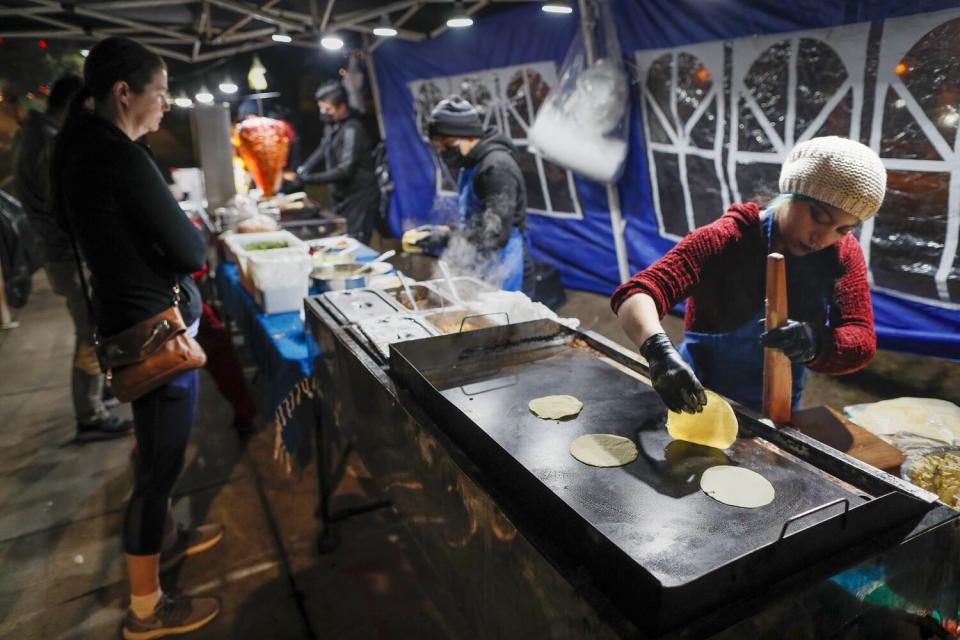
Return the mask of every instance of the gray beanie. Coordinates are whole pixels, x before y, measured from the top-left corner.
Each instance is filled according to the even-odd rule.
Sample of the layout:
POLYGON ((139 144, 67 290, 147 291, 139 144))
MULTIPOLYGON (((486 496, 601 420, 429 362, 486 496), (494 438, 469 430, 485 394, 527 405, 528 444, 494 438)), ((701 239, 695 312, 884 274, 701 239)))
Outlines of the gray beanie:
POLYGON ((428 122, 428 133, 430 137, 439 136, 462 137, 481 137, 483 133, 483 128, 479 112, 470 102, 459 96, 455 95, 445 99, 438 103, 431 113, 428 122))
POLYGON ((816 138, 797 144, 791 151, 781 170, 779 185, 780 193, 798 193, 832 205, 864 221, 872 217, 880 209, 885 195, 886 171, 879 156, 865 145, 855 141, 835 136, 816 138))

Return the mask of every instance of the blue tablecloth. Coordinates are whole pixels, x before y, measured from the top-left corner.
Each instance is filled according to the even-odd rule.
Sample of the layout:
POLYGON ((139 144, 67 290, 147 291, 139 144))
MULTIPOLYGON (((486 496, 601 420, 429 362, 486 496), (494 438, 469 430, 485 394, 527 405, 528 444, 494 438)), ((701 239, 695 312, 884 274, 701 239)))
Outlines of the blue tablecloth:
MULTIPOLYGON (((278 432, 274 454, 289 467, 296 458, 305 454, 306 429, 312 428, 312 403, 316 382, 312 374, 312 358, 310 340, 299 312, 263 314, 253 298, 242 286, 237 265, 220 262, 216 272, 216 287, 225 312, 240 331, 257 367, 263 377, 263 394, 260 404, 261 415, 266 416, 278 432)), ((371 262, 379 253, 365 245, 352 252, 358 262, 371 262)))

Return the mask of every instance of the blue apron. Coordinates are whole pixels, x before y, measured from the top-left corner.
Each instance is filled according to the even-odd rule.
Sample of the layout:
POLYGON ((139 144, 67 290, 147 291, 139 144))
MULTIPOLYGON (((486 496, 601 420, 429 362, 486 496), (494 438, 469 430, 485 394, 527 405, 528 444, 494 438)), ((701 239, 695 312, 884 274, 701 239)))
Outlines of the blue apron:
MULTIPOLYGON (((524 262, 523 258, 526 238, 519 228, 513 227, 506 245, 501 249, 497 258, 497 263, 503 267, 496 272, 505 274, 500 289, 508 291, 521 291, 523 283, 524 262)), ((482 214, 482 206, 473 188, 473 177, 477 166, 461 169, 458 181, 458 209, 461 228, 465 228, 470 215, 482 214)))
MULTIPOLYGON (((691 366, 698 379, 707 387, 747 407, 758 411, 762 409, 763 352, 761 337, 764 330, 760 322, 766 314, 762 306, 751 319, 733 331, 717 333, 686 332, 684 341, 678 351, 691 366)), ((797 409, 808 375, 808 368, 802 363, 791 363, 792 377, 792 406, 797 409)), ((764 215, 763 223, 768 239, 768 253, 771 246, 773 213, 768 210, 764 215)))

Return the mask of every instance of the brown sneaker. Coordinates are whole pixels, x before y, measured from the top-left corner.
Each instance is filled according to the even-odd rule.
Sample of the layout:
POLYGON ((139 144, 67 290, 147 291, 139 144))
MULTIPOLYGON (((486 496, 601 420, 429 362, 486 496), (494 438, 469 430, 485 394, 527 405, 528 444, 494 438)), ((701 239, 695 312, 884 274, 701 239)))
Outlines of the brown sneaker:
POLYGON ((172 547, 161 551, 159 568, 161 572, 167 571, 175 566, 187 556, 198 554, 216 545, 222 540, 224 533, 224 527, 218 523, 208 523, 192 529, 180 529, 177 534, 176 540, 172 547))
POLYGON ((163 594, 152 615, 145 619, 141 619, 128 609, 122 632, 124 640, 148 640, 192 632, 206 625, 218 615, 220 608, 219 599, 212 597, 191 597, 163 594))

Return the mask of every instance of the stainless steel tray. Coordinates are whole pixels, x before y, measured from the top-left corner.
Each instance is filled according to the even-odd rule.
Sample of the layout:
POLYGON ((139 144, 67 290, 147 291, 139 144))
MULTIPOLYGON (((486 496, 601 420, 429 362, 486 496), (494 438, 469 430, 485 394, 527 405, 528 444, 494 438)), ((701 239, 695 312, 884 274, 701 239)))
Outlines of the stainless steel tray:
POLYGON ((496 287, 485 283, 477 278, 465 276, 453 277, 453 285, 456 289, 456 295, 451 291, 449 281, 445 279, 439 279, 426 281, 425 284, 433 287, 443 295, 453 300, 457 300, 458 297, 461 302, 473 302, 479 300, 479 294, 488 292, 497 291, 496 287))
POLYGON ((384 360, 388 358, 390 345, 405 341, 438 336, 440 332, 421 317, 410 314, 398 314, 363 320, 357 323, 357 328, 360 333, 384 360))
POLYGON ((366 288, 358 288, 326 292, 320 295, 318 299, 323 306, 328 309, 341 324, 355 324, 363 320, 390 315, 397 315, 403 313, 404 309, 390 296, 382 290, 366 288))
POLYGON ((408 287, 399 286, 383 290, 393 301, 407 312, 427 312, 456 306, 455 302, 439 292, 435 288, 423 283, 407 285, 408 287), (416 304, 416 309, 411 303, 410 298, 411 294, 416 304))
POLYGON ((487 328, 509 323, 509 315, 505 312, 476 313, 460 308, 450 308, 424 313, 424 318, 437 328, 440 334, 448 334, 487 328))

